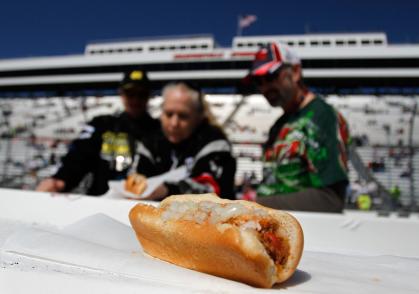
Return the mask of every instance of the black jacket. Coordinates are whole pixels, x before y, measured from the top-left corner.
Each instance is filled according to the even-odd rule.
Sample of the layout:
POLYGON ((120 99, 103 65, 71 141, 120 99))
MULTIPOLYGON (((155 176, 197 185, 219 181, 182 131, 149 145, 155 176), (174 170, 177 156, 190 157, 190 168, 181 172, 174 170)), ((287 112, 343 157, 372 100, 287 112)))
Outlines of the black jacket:
POLYGON ((87 186, 87 195, 102 195, 108 191, 108 180, 124 179, 133 162, 133 156, 136 147, 137 141, 141 141, 144 137, 156 130, 160 129, 159 122, 147 114, 139 119, 131 119, 126 112, 118 115, 109 115, 99 116, 95 118, 84 127, 78 138, 71 143, 68 152, 62 160, 62 163, 57 173, 52 177, 64 180, 65 184, 65 192, 70 191, 77 187, 83 178, 90 173, 92 176, 87 186))
POLYGON ((234 179, 236 168, 236 161, 232 154, 231 145, 221 130, 204 122, 197 129, 190 138, 180 143, 175 145, 171 143, 166 139, 161 131, 138 145, 137 153, 139 156, 137 168, 137 172, 149 177, 161 174, 178 167, 185 165, 187 170, 188 176, 187 178, 178 182, 166 182, 170 195, 192 193, 199 193, 216 192, 220 197, 233 199, 235 198, 234 189, 234 179))

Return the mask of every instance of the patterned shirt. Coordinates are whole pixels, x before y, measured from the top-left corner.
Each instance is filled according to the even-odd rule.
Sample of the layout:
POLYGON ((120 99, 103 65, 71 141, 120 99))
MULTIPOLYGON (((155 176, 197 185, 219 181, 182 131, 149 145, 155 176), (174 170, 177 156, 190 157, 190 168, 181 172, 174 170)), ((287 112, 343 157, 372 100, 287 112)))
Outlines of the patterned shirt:
POLYGON ((348 179, 347 174, 347 157, 346 148, 349 142, 349 132, 344 118, 331 106, 319 97, 317 97, 302 109, 292 114, 285 114, 278 119, 270 131, 268 140, 265 144, 263 159, 264 163, 263 172, 264 177, 263 182, 258 188, 258 195, 265 196, 296 192, 309 187, 320 188, 329 186, 348 179))

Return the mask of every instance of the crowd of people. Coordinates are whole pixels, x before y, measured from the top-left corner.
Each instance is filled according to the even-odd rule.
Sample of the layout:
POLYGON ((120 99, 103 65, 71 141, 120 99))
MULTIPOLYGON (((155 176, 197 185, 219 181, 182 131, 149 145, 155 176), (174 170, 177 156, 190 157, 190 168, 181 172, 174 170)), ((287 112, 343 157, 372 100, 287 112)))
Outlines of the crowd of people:
MULTIPOLYGON (((73 190, 87 174, 91 176, 87 194, 96 196, 106 194, 109 180, 125 179, 130 173, 137 173, 150 177, 166 173, 181 168, 187 169, 184 178, 178 181, 166 181, 155 189, 146 199, 160 200, 170 195, 214 192, 223 198, 235 199, 234 180, 236 164, 231 145, 221 126, 217 124, 201 90, 195 85, 183 81, 170 83, 162 89, 163 101, 159 120, 152 118, 146 110, 150 95, 150 82, 145 71, 137 69, 125 74, 119 88, 119 93, 125 109, 121 114, 96 117, 84 127, 78 138, 72 142, 56 174, 40 182, 37 191, 66 192, 73 190)), ((346 149, 349 142, 349 132, 344 118, 318 95, 310 91, 303 80, 300 58, 284 44, 272 43, 258 50, 248 76, 244 77, 243 82, 255 86, 272 107, 281 107, 285 113, 274 123, 269 133, 269 137, 263 147, 263 181, 246 186, 245 195, 253 195, 245 198, 278 209, 333 212, 342 212, 348 183, 346 149)))

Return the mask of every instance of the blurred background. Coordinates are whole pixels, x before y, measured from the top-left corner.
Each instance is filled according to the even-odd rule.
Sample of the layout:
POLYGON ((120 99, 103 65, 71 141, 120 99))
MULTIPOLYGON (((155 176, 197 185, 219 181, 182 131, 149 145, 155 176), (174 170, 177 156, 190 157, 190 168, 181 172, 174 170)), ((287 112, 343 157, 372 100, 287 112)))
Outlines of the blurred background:
MULTIPOLYGON (((202 87, 218 120, 225 128, 238 159, 238 171, 236 175, 237 195, 241 195, 244 183, 255 183, 262 178, 261 148, 270 126, 282 113, 281 109, 273 109, 251 88, 243 88, 239 82, 244 77, 259 46, 271 41, 283 42, 294 48, 302 60, 306 82, 315 91, 321 94, 344 115, 349 123, 353 141, 350 157, 350 188, 347 192, 347 209, 363 209, 416 211, 419 203, 419 126, 417 107, 419 96, 419 31, 416 21, 419 3, 412 1, 327 1, 284 3, 277 1, 213 1, 205 3, 194 1, 156 1, 149 3, 134 1, 75 1, 65 3, 17 1, 3 4, 0 22, 0 187, 34 190, 39 181, 55 172, 72 139, 76 138, 83 125, 95 116, 122 111, 122 105, 116 91, 123 72, 140 66, 148 71, 154 90, 149 109, 153 116, 159 117, 160 88, 170 80, 193 81, 202 87), (372 202, 368 207, 362 205, 362 198, 366 194, 372 202)), ((84 193, 83 182, 75 192, 84 193)))

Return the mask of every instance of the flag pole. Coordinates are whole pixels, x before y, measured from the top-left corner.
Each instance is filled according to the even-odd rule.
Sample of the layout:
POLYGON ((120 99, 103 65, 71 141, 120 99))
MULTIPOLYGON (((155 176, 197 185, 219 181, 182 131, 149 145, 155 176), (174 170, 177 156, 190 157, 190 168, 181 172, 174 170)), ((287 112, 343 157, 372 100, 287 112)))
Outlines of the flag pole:
POLYGON ((240 24, 241 16, 242 15, 238 15, 237 20, 237 36, 241 36, 242 34, 242 28, 240 24))

